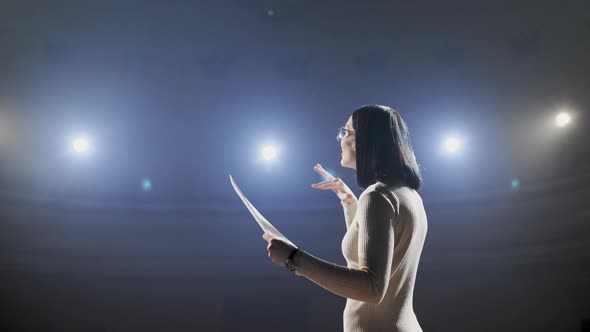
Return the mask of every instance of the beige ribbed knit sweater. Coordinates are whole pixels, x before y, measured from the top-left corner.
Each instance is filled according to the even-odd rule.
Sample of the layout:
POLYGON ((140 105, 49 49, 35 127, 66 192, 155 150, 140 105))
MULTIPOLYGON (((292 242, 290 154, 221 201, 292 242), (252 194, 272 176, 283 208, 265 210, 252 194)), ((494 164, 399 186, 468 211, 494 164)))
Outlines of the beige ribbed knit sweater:
POLYGON ((342 251, 348 266, 342 266, 322 260, 300 249, 294 258, 297 275, 304 276, 325 289, 337 295, 347 298, 343 316, 344 332, 415 332, 422 331, 413 309, 413 293, 417 269, 427 231, 427 219, 421 198, 416 191, 404 186, 389 186, 379 181, 364 190, 356 203, 343 206, 347 231, 342 242, 342 251))

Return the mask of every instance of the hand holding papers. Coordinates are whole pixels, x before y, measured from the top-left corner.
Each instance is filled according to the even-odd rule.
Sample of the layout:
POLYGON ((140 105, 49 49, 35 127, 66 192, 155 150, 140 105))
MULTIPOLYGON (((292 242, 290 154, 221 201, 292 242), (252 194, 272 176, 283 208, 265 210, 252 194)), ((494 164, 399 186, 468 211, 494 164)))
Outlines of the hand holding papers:
POLYGON ((236 192, 246 207, 250 212, 262 230, 265 232, 271 233, 273 235, 278 239, 295 246, 295 245, 290 241, 271 224, 265 217, 261 215, 258 211, 249 201, 244 195, 240 189, 235 182, 232 176, 230 174, 230 180, 233 187, 236 192))

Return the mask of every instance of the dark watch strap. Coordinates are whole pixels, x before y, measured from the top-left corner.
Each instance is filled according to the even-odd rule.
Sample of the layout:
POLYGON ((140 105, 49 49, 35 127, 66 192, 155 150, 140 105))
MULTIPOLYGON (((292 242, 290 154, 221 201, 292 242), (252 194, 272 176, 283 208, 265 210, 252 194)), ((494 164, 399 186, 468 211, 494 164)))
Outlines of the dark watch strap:
POLYGON ((290 254, 288 258, 288 259, 293 260, 293 259, 295 255, 299 250, 298 248, 297 248, 293 250, 290 254))
POLYGON ((287 261, 291 261, 291 263, 294 263, 293 259, 295 255, 299 250, 298 248, 297 248, 293 250, 285 261, 285 266, 291 271, 295 270, 295 268, 291 269, 287 263, 287 261))

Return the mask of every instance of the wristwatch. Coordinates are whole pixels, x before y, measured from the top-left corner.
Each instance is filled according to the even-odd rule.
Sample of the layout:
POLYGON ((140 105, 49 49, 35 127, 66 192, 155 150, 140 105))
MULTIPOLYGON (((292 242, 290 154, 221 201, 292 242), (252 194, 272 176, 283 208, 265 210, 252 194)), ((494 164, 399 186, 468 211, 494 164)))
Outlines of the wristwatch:
POLYGON ((300 249, 294 249, 290 254, 288 258, 285 261, 285 265, 288 270, 292 272, 293 271, 296 269, 295 263, 293 260, 293 259, 295 255, 299 250, 300 249))

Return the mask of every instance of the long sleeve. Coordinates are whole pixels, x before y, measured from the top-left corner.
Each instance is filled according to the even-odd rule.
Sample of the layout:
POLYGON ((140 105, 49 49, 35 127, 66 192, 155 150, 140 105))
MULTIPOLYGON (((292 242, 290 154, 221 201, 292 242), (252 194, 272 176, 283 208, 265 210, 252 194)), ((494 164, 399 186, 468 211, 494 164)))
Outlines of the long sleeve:
POLYGON ((297 254, 294 259, 296 267, 296 274, 304 276, 325 289, 337 295, 355 300, 377 304, 381 302, 387 290, 392 261, 394 245, 394 237, 392 221, 394 214, 392 206, 382 194, 376 191, 370 191, 360 198, 355 219, 358 223, 358 269, 350 268, 325 261, 301 250, 297 254))

